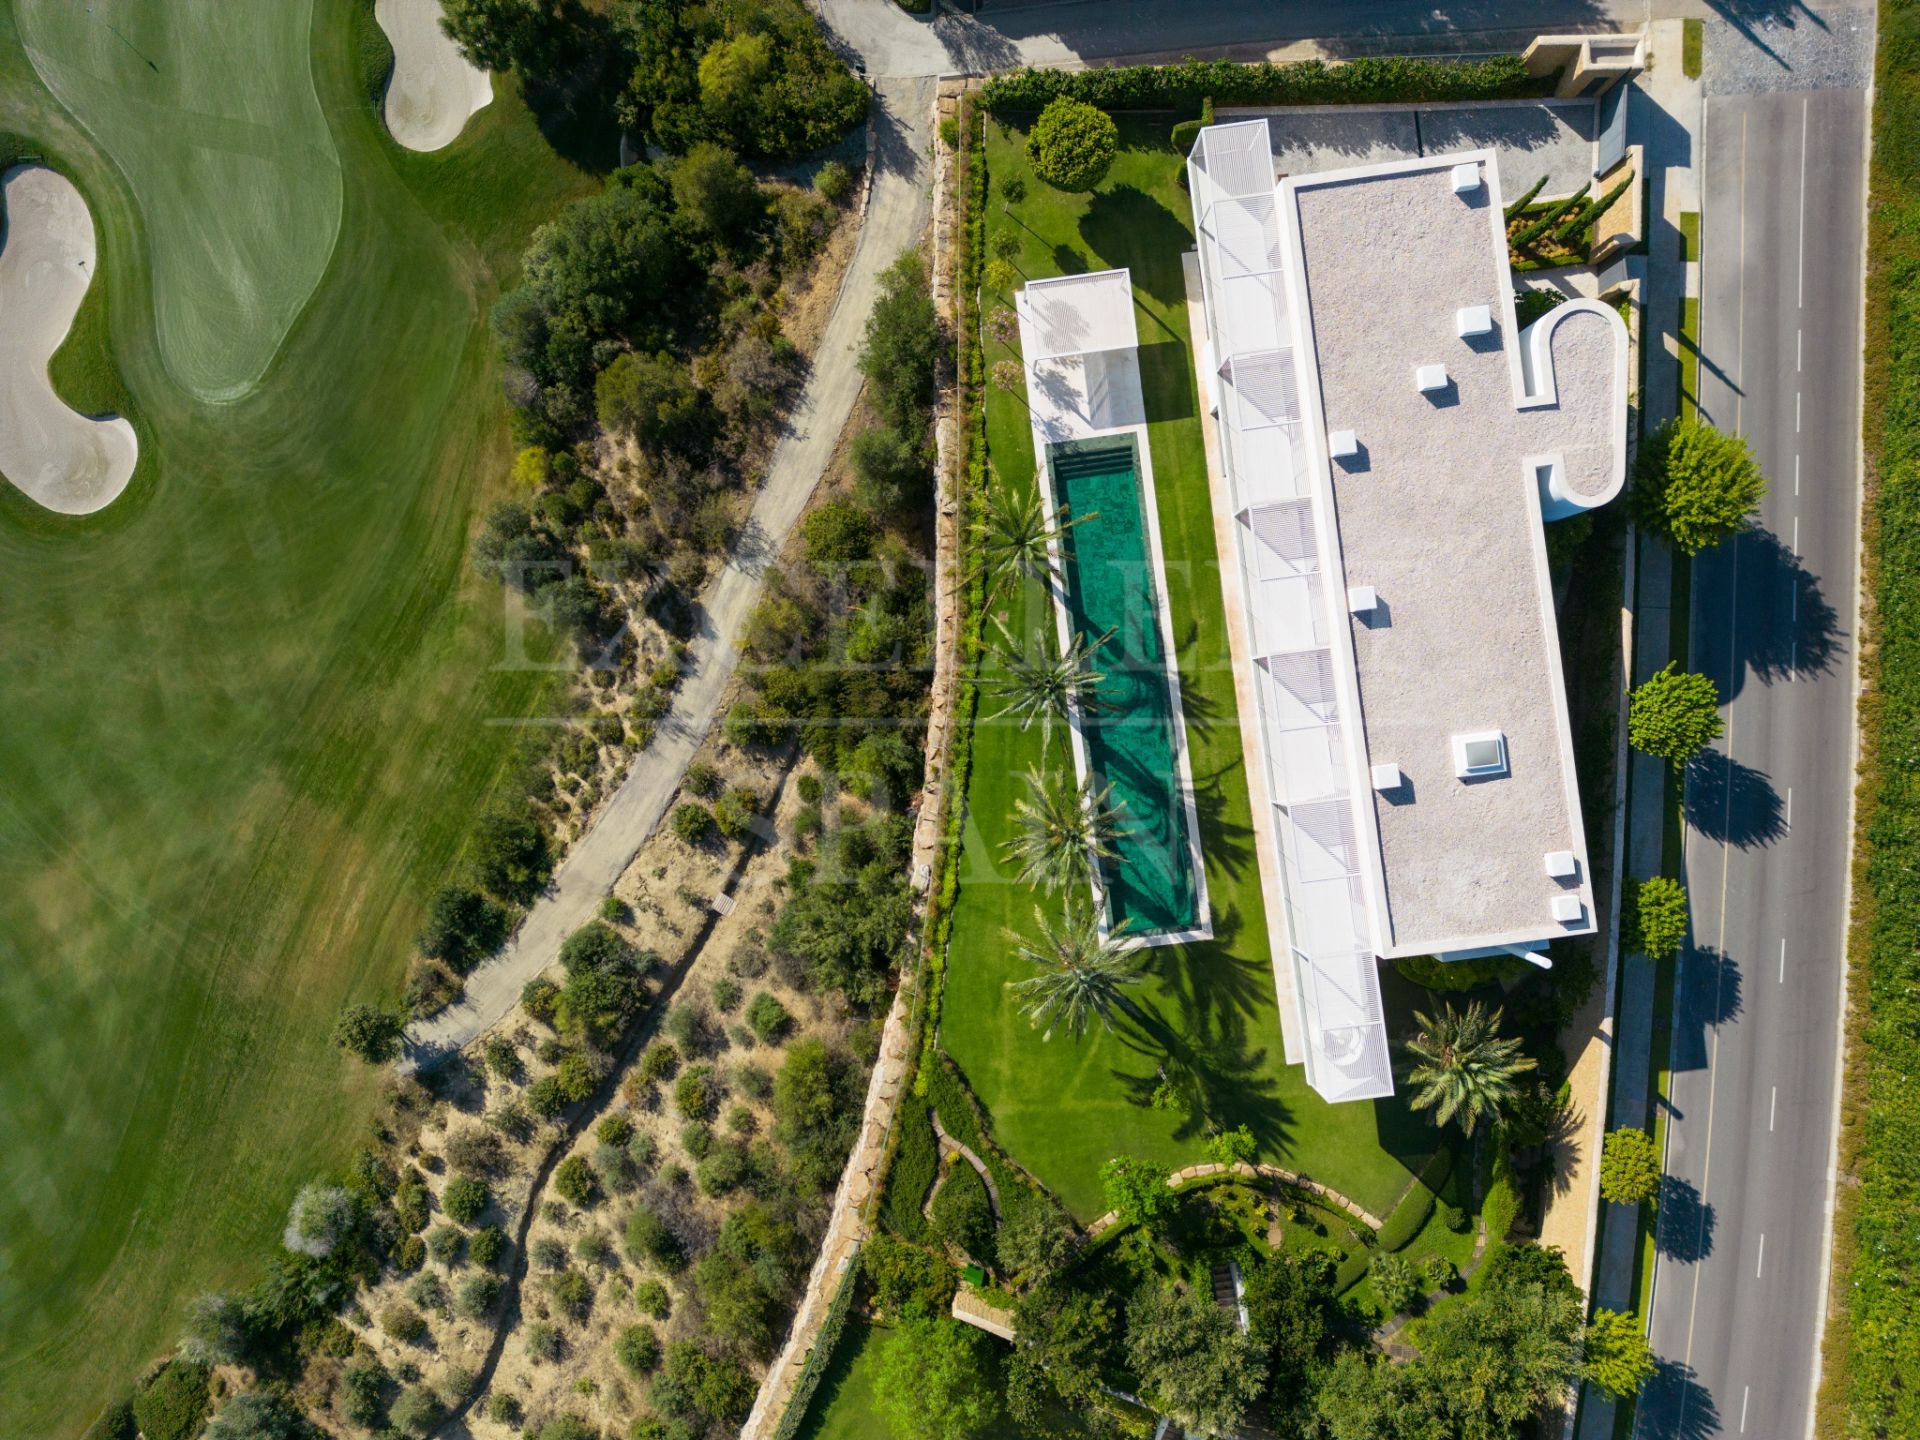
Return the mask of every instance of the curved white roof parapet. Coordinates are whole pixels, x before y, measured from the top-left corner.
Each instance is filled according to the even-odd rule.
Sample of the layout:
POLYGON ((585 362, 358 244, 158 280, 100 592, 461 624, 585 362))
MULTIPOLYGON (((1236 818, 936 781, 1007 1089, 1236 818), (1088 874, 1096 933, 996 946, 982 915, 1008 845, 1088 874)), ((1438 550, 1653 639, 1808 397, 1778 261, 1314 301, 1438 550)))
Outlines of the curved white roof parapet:
POLYGON ((70 409, 53 389, 47 368, 69 331, 92 280, 95 266, 95 234, 87 203, 76 187, 57 171, 38 165, 21 165, 0 174, 0 473, 39 505, 58 513, 83 516, 105 508, 126 489, 138 460, 138 439, 130 422, 118 416, 89 417, 70 409))
POLYGON ((1519 407, 1539 418, 1538 454, 1554 460, 1543 496, 1543 517, 1550 521, 1605 504, 1620 494, 1625 478, 1629 343, 1624 323, 1614 309, 1594 299, 1576 299, 1556 307, 1521 332, 1519 350, 1528 398, 1519 407))

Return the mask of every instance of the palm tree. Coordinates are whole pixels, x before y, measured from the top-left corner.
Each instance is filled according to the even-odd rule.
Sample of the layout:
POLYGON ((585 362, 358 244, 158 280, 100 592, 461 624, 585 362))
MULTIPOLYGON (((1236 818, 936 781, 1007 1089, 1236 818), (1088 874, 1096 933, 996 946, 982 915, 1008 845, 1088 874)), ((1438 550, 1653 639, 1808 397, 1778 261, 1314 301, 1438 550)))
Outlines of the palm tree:
POLYGON ((1013 802, 1020 828, 1004 845, 1006 856, 1020 863, 1019 880, 1051 890, 1061 887, 1075 888, 1089 881, 1094 861, 1114 856, 1114 843, 1122 836, 1119 811, 1109 803, 1111 784, 1095 792, 1088 781, 1071 787, 1047 783, 1037 768, 1029 768, 1026 777, 1031 796, 1013 802))
POLYGON ((1054 542, 1063 543, 1067 530, 1096 517, 1098 513, 1067 520, 1064 508, 1058 521, 1050 524, 1037 487, 1012 496, 1004 489, 991 491, 987 516, 979 541, 980 564, 990 589, 998 589, 1003 583, 1023 577, 1046 580, 1056 575, 1049 547, 1054 542))
POLYGON ((1141 979, 1142 953, 1138 943, 1123 934, 1128 923, 1124 920, 1103 939, 1099 932, 1099 915, 1089 904, 1069 902, 1064 920, 1056 927, 1037 905, 1035 911, 1038 938, 1005 929, 1002 933, 1019 957, 1035 965, 1041 972, 1024 980, 1007 982, 1008 987, 1022 994, 1021 1011, 1036 1028, 1044 1024, 1043 1040, 1050 1040, 1056 1028, 1065 1028, 1075 1041, 1081 1039, 1095 1017, 1111 1032, 1116 1009, 1137 1020, 1144 1019, 1122 988, 1141 979))
POLYGON ((1498 1008, 1489 1015, 1482 1003, 1475 1000, 1462 1014, 1447 1003, 1438 1021, 1416 1011, 1414 1017, 1420 1030, 1407 1044, 1408 1051, 1422 1062, 1410 1072, 1410 1081, 1421 1089, 1412 1102, 1413 1110, 1435 1109, 1435 1123, 1443 1126, 1459 1115, 1464 1132, 1470 1136, 1482 1115, 1498 1120, 1501 1109, 1516 1097, 1515 1077, 1535 1068, 1535 1060, 1518 1053, 1521 1040, 1497 1035, 1504 1011, 1498 1008))
POLYGON ((1055 655, 1044 630, 1035 630, 1031 649, 1041 657, 1033 660, 1016 642, 1004 622, 996 618, 1002 641, 994 647, 1006 673, 986 681, 993 694, 1007 703, 988 719, 1016 716, 1023 732, 1039 719, 1045 738, 1050 739, 1052 722, 1065 718, 1075 705, 1085 714, 1105 707, 1097 692, 1106 675, 1091 668, 1091 656, 1112 637, 1112 629, 1088 644, 1077 633, 1062 653, 1055 655))

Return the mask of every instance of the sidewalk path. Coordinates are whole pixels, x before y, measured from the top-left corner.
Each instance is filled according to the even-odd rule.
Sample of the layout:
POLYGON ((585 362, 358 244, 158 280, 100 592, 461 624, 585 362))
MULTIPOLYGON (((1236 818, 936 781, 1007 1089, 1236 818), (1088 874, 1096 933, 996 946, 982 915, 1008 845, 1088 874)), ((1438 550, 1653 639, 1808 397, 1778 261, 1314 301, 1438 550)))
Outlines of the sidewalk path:
POLYGON ((463 1000, 408 1030, 402 1070, 431 1065, 478 1037, 512 1008, 526 983, 552 964, 565 937, 596 916, 600 903, 660 821, 688 765, 716 718, 719 703, 739 660, 738 639, 761 591, 762 581, 830 461, 863 383, 856 359, 881 276, 902 251, 918 243, 931 207, 927 162, 933 82, 929 79, 891 79, 879 83, 875 105, 874 176, 862 234, 800 401, 778 446, 743 533, 727 563, 702 596, 700 623, 684 680, 650 747, 641 753, 592 828, 578 841, 504 952, 469 978, 463 1000))
MULTIPOLYGON (((1698 157, 1702 123, 1701 83, 1685 78, 1681 68, 1682 26, 1679 21, 1658 21, 1650 32, 1653 69, 1639 78, 1631 119, 1632 141, 1643 144, 1651 183, 1643 332, 1645 389, 1641 402, 1645 430, 1674 417, 1679 380, 1678 328, 1682 296, 1693 292, 1695 268, 1682 260, 1679 214, 1699 209, 1698 157)), ((1622 952, 1616 997, 1611 1111, 1606 1128, 1648 1124, 1655 968, 1643 955, 1622 952)), ((1665 544, 1638 536, 1636 553, 1635 638, 1632 683, 1636 685, 1669 662, 1673 554, 1665 544)), ((1630 750, 1626 876, 1628 882, 1661 874, 1666 775, 1662 761, 1630 750)), ((1635 1270, 1641 1242, 1635 1209, 1605 1202, 1600 1248, 1590 1293, 1593 1307, 1626 1312, 1636 1309, 1635 1270)), ((1596 1390, 1586 1392, 1579 1414, 1579 1440, 1609 1440, 1614 1430, 1614 1403, 1596 1390)))

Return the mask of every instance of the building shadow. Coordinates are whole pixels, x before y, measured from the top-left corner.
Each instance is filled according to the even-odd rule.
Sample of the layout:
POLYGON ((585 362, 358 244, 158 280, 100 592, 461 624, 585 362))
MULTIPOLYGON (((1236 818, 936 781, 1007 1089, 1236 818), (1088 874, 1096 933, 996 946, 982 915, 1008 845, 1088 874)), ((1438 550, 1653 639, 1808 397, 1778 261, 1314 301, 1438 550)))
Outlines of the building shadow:
POLYGON ((1685 772, 1684 811, 1687 824, 1710 840, 1744 849, 1772 845, 1787 833, 1782 799, 1765 773, 1719 752, 1708 752, 1690 763, 1685 772))

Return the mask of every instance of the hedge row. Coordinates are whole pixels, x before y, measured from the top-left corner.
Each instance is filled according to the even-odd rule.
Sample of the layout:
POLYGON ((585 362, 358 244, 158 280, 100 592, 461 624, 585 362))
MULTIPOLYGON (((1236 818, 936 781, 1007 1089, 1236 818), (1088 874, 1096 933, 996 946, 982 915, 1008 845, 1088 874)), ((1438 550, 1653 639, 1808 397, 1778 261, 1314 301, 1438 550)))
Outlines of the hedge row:
POLYGON ((1124 66, 1081 70, 1025 69, 989 79, 980 92, 987 107, 997 112, 1037 111, 1062 94, 1107 109, 1165 109, 1194 112, 1208 97, 1217 105, 1298 105, 1394 102, 1479 101, 1549 94, 1554 77, 1532 78, 1517 54, 1478 60, 1395 57, 1361 58, 1333 65, 1314 59, 1284 64, 1190 60, 1170 66, 1124 66))
POLYGON ((903 1096, 896 1115, 897 1138, 880 1215, 885 1228, 901 1238, 926 1244, 931 1237, 921 1208, 938 1172, 938 1150, 926 1101, 916 1094, 903 1096))
POLYGON ((774 1433, 774 1440, 794 1440, 806 1420, 812 1399, 837 1347, 856 1290, 861 1269, 860 1256, 857 1250, 844 1272, 829 1307, 828 1313, 805 1360, 802 1372, 774 1433))
POLYGON ((1403 1198, 1383 1223, 1377 1235, 1378 1247, 1384 1251, 1398 1251, 1411 1242, 1425 1225, 1434 1211, 1440 1190, 1451 1176, 1455 1156, 1450 1148, 1441 1147, 1429 1158, 1403 1198))
POLYGON ((1870 631, 1861 647, 1860 761, 1849 978, 1849 1062, 1843 1098, 1842 1154, 1827 1362, 1819 1414, 1822 1434, 1920 1435, 1920 1286, 1920 1041, 1920 799, 1920 585, 1920 166, 1920 0, 1889 0, 1880 11, 1868 243, 1865 418, 1866 480, 1863 583, 1870 631))

